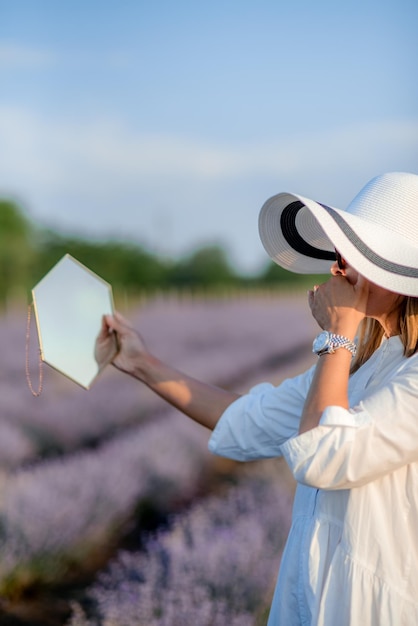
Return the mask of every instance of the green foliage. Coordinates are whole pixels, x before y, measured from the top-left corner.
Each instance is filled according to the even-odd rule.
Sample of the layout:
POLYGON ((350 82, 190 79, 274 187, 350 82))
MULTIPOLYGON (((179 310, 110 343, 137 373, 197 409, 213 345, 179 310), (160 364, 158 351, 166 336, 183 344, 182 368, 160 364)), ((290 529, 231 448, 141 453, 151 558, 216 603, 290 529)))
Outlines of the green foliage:
POLYGON ((113 285, 115 289, 134 294, 141 292, 172 288, 203 288, 216 289, 233 286, 274 287, 297 285, 309 285, 313 282, 323 282, 324 277, 311 277, 290 273, 270 261, 260 275, 254 277, 242 276, 231 267, 225 251, 220 245, 209 245, 195 250, 184 258, 167 260, 154 255, 139 244, 129 243, 116 240, 100 241, 65 235, 49 229, 36 228, 19 207, 13 201, 0 199, 0 306, 6 304, 10 298, 29 296, 31 289, 67 252, 113 285))
POLYGON ((298 286, 305 286, 308 288, 315 284, 319 284, 325 281, 329 278, 329 275, 319 274, 298 274, 290 272, 277 265, 277 264, 271 261, 267 265, 265 270, 260 275, 258 278, 258 283, 268 286, 289 286, 293 285, 298 286))
POLYGON ((37 261, 34 268, 36 274, 33 278, 35 283, 48 271, 67 253, 74 257, 113 285, 132 289, 136 291, 140 288, 147 289, 157 286, 165 286, 167 270, 164 264, 151 254, 139 246, 116 241, 97 242, 73 237, 68 238, 49 231, 41 235, 41 244, 38 251, 37 261))
POLYGON ((15 295, 21 295, 33 261, 34 253, 31 240, 32 228, 30 223, 21 210, 14 202, 6 199, 0 199, 0 301, 3 305, 11 297, 15 295))
POLYGON ((293 284, 301 281, 304 275, 296 274, 292 273, 286 270, 279 266, 275 263, 271 261, 267 265, 265 271, 261 275, 259 279, 261 283, 268 285, 293 284))
POLYGON ((197 286, 218 287, 232 284, 237 282, 238 278, 230 266, 224 250, 219 246, 213 245, 196 250, 193 254, 173 265, 169 274, 169 281, 171 285, 192 287, 197 286))

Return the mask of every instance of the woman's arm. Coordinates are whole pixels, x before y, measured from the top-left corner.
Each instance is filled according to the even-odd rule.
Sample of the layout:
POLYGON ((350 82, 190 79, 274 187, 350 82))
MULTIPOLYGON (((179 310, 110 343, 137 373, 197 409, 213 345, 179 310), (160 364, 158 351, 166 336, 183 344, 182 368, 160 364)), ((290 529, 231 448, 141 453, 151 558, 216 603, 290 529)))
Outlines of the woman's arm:
MULTIPOLYGON (((354 285, 341 275, 333 276, 325 283, 309 292, 309 302, 313 315, 321 327, 333 333, 346 337, 352 341, 355 336, 359 324, 365 315, 368 290, 367 282, 360 276, 354 285)), ((317 426, 324 410, 329 406, 339 406, 343 408, 348 408, 348 384, 352 354, 346 348, 339 348, 332 354, 322 355, 319 359, 308 395, 304 407, 299 432, 303 433, 317 426)))
POLYGON ((162 398, 197 422, 206 427, 213 430, 222 414, 230 404, 238 398, 238 394, 201 382, 177 370, 161 361, 148 351, 144 342, 139 334, 133 329, 122 315, 116 312, 113 316, 109 315, 104 316, 98 342, 104 343, 111 338, 112 334, 116 332, 119 350, 113 361, 114 366, 139 380, 145 384, 162 398))
POLYGON ((324 411, 329 406, 339 406, 348 409, 348 384, 350 367, 352 355, 348 350, 341 348, 334 353, 321 356, 315 369, 314 376, 305 403, 300 424, 299 433, 300 434, 317 426, 324 411))
POLYGON ((355 406, 348 410, 335 405, 329 407, 323 412, 319 426, 283 443, 280 449, 297 481, 321 489, 349 489, 367 484, 409 464, 418 462, 418 365, 417 356, 410 357, 408 361, 403 367, 399 367, 398 350, 394 375, 390 382, 377 387, 374 393, 369 393, 355 406))

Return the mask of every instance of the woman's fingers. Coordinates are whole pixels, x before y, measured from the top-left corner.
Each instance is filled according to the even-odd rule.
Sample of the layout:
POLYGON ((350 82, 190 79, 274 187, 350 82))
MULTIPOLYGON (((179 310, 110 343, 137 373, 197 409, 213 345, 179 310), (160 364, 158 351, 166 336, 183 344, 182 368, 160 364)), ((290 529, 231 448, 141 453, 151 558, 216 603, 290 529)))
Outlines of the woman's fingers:
POLYGON ((345 328, 352 333, 355 332, 360 320, 365 314, 367 301, 368 287, 368 282, 362 277, 357 281, 356 285, 351 284, 343 275, 337 275, 332 277, 327 281, 320 285, 316 285, 308 293, 308 300, 313 316, 321 328, 341 332, 339 329, 345 328))
POLYGON ((115 330, 113 331, 121 333, 125 329, 131 328, 127 320, 118 312, 114 312, 113 316, 109 314, 104 316, 105 323, 108 329, 115 330))

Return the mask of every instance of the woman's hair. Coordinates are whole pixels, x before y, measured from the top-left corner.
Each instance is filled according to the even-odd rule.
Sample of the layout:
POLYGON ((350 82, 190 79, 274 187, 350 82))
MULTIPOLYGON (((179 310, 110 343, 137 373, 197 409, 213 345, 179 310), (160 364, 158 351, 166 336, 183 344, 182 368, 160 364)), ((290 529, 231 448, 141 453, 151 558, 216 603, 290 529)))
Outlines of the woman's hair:
MULTIPOLYGON (((399 306, 399 323, 400 337, 403 344, 405 357, 410 357, 418 351, 418 297, 404 296, 399 306)), ((378 321, 372 318, 365 318, 360 325, 359 330, 359 336, 356 356, 351 367, 351 373, 357 371, 371 356, 380 345, 384 334, 384 329, 378 321)))

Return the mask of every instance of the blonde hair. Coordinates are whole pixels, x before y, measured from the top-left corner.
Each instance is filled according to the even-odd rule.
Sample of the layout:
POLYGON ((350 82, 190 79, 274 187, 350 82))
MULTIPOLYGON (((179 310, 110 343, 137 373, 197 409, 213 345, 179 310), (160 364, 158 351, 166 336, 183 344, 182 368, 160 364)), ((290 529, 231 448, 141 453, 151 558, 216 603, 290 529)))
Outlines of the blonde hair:
MULTIPOLYGON (((409 296, 404 296, 399 306, 399 326, 400 336, 404 349, 404 356, 409 357, 418 352, 418 298, 409 296)), ((353 362, 351 369, 351 373, 357 371, 372 355, 380 345, 384 335, 384 329, 378 321, 372 318, 365 318, 359 328, 359 336, 357 354, 353 362)))

